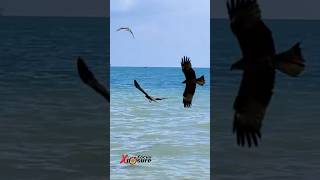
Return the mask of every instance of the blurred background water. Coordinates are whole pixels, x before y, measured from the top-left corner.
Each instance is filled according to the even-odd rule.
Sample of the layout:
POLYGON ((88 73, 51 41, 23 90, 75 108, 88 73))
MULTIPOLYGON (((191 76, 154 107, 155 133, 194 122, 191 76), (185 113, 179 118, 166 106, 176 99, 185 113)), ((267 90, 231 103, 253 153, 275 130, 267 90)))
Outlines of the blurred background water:
POLYGON ((78 179, 105 179, 107 171, 107 142, 106 129, 108 107, 103 98, 84 85, 79 79, 76 68, 76 57, 82 56, 99 79, 106 82, 108 75, 107 67, 109 62, 108 23, 106 18, 62 18, 34 17, 0 17, 0 140, 0 175, 1 179, 78 179))

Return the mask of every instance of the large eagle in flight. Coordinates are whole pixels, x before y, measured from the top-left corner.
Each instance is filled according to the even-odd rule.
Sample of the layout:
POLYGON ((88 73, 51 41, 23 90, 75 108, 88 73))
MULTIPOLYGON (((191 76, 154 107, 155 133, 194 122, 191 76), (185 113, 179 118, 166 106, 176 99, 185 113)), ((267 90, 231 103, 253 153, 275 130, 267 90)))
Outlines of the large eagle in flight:
POLYGON ((186 80, 182 82, 186 84, 185 89, 183 95, 183 103, 185 108, 187 108, 191 107, 192 103, 193 96, 195 92, 196 86, 197 84, 202 86, 206 83, 205 82, 204 76, 199 77, 201 78, 196 79, 196 75, 191 65, 190 59, 188 57, 184 56, 182 59, 181 64, 182 70, 185 76, 186 80))
POLYGON ((300 43, 295 44, 292 48, 280 54, 276 54, 275 47, 271 32, 261 19, 260 9, 256 0, 232 0, 227 2, 227 7, 230 20, 231 30, 237 38, 243 55, 242 59, 232 65, 231 70, 234 69, 243 70, 243 75, 239 91, 234 103, 234 108, 235 112, 234 116, 233 131, 237 137, 237 144, 243 146, 247 143, 250 148, 253 143, 256 147, 258 144, 258 138, 261 139, 261 132, 262 122, 271 99, 273 92, 275 77, 276 73, 276 69, 290 76, 298 76, 304 69, 304 62, 299 44, 300 43))
POLYGON ((79 75, 82 81, 101 95, 109 102, 110 102, 110 94, 107 88, 100 83, 99 82, 95 77, 88 67, 84 61, 80 56, 77 61, 77 67, 79 75))

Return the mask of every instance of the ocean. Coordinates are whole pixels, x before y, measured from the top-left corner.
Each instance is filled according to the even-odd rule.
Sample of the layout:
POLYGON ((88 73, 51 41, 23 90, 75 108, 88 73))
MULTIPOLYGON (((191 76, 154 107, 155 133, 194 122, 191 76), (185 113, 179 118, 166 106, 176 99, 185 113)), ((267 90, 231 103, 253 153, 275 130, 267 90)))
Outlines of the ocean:
POLYGON ((306 68, 304 73, 301 77, 295 78, 289 77, 279 72, 277 73, 274 93, 263 123, 262 134, 262 140, 258 148, 241 148, 236 145, 236 137, 232 134, 233 112, 233 102, 237 94, 241 78, 241 72, 232 72, 229 70, 232 63, 241 57, 239 46, 229 27, 229 22, 225 20, 211 20, 211 66, 213 69, 213 95, 211 104, 213 129, 213 178, 219 180, 219 179, 256 180, 274 179, 289 180, 313 180, 320 176, 320 150, 320 139, 318 127, 320 127, 320 122, 318 117, 320 116, 319 106, 320 98, 320 73, 319 69, 320 65, 319 57, 320 37, 320 21, 294 20, 268 20, 264 22, 272 29, 276 47, 278 52, 284 51, 290 48, 295 42, 301 42, 302 51, 306 62, 306 68))
POLYGON ((181 68, 126 67, 111 67, 111 104, 110 108, 111 123, 110 127, 111 139, 111 179, 131 180, 144 179, 152 180, 171 179, 209 179, 210 173, 210 109, 210 80, 208 68, 194 68, 196 72, 197 76, 204 75, 207 83, 202 87, 197 87, 193 100, 192 108, 189 109, 183 108, 182 97, 185 85, 181 83, 185 79, 181 68), (134 156, 140 155, 151 156, 151 163, 139 163, 135 165, 125 164, 120 164, 123 154, 134 156), (153 96, 169 98, 158 103, 149 103, 142 93, 135 88, 133 84, 133 80, 137 80, 142 88, 148 93, 153 96))
MULTIPOLYGON (((264 121, 262 132, 262 140, 258 148, 241 148, 237 146, 235 137, 232 133, 233 102, 238 90, 242 72, 229 72, 230 65, 241 56, 240 49, 225 20, 211 20, 211 61, 213 70, 212 79, 212 99, 210 103, 209 69, 195 67, 197 75, 205 74, 206 86, 196 88, 192 109, 183 109, 182 96, 184 86, 181 82, 184 78, 180 68, 137 68, 115 67, 111 68, 111 78, 110 165, 111 179, 209 179, 210 157, 210 120, 213 127, 213 179, 252 179, 256 180, 271 179, 291 180, 300 179, 312 180, 319 176, 320 160, 318 126, 320 91, 319 51, 320 43, 320 21, 272 20, 265 21, 273 31, 277 51, 283 51, 291 47, 295 42, 300 41, 307 66, 304 75, 294 79, 278 72, 273 96, 264 121), (141 163, 135 166, 120 164, 121 154, 152 156, 151 163, 141 163), (169 98, 158 103, 149 103, 133 85, 134 78, 151 95, 169 98)), ((82 56, 99 80, 108 85, 109 45, 107 20, 103 18, 77 18, 1 17, 0 22, 0 93, 1 97, 0 106, 0 159, 1 179, 15 180, 20 179, 81 179, 104 179, 107 173, 108 145, 107 135, 108 111, 109 106, 104 99, 81 82, 76 71, 76 57, 82 56)))
POLYGON ((108 35, 108 23, 106 18, 22 17, 0 17, 0 86, 0 137, 1 141, 0 146, 0 177, 7 180, 26 179, 41 180, 46 179, 65 179, 72 180, 105 179, 107 172, 107 118, 108 106, 103 98, 83 84, 78 76, 76 65, 76 58, 81 55, 99 79, 107 85, 108 73, 107 69, 109 52, 108 35))

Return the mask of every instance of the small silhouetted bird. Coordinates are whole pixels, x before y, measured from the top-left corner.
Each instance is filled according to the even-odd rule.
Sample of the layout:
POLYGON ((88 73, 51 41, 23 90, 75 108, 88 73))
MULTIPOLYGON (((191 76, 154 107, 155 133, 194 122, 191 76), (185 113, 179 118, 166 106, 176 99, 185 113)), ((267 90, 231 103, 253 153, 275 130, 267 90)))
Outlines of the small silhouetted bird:
POLYGON ((141 91, 149 101, 150 102, 154 101, 155 102, 159 100, 163 100, 167 98, 162 98, 154 97, 149 95, 144 91, 136 80, 134 80, 134 85, 137 89, 141 91))
POLYGON ((133 31, 128 27, 122 27, 116 30, 119 31, 126 31, 130 32, 133 38, 135 38, 133 31))

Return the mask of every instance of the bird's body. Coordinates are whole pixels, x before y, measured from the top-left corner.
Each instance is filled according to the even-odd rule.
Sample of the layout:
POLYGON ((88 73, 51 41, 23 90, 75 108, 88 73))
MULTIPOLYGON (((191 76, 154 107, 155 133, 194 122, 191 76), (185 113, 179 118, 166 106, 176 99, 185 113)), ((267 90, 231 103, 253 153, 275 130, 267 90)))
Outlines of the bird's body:
POLYGON ((233 130, 237 135, 237 139, 238 145, 244 146, 246 141, 247 141, 249 148, 253 144, 257 146, 258 144, 258 138, 261 138, 261 128, 264 117, 272 96, 277 69, 291 76, 297 76, 304 70, 304 66, 300 48, 298 43, 289 50, 280 54, 276 54, 275 46, 270 29, 265 25, 261 18, 260 10, 256 0, 231 0, 231 3, 227 2, 228 14, 229 12, 231 30, 237 38, 242 52, 243 58, 232 65, 231 69, 236 69, 243 70, 243 74, 239 91, 234 103, 234 108, 235 112, 234 117, 233 130))
POLYGON ((122 28, 118 28, 117 31, 125 31, 130 32, 130 33, 134 39, 135 37, 133 31, 128 27, 120 27, 122 28))
POLYGON ((191 107, 192 103, 193 96, 195 92, 196 88, 197 83, 198 84, 202 86, 206 83, 205 82, 204 76, 199 77, 197 80, 195 72, 193 69, 189 58, 184 56, 182 59, 181 64, 182 70, 184 74, 186 79, 182 82, 187 85, 186 86, 183 95, 183 101, 184 107, 191 107))
POLYGON ((142 88, 136 80, 134 80, 134 85, 137 89, 141 91, 149 101, 150 102, 158 102, 156 101, 167 99, 165 98, 160 98, 151 96, 142 89, 142 88))
POLYGON ((109 103, 110 101, 110 94, 107 88, 101 84, 99 82, 95 77, 91 71, 90 71, 88 67, 85 63, 83 59, 79 57, 77 61, 77 66, 79 75, 82 81, 97 92, 98 93, 104 97, 109 103))

